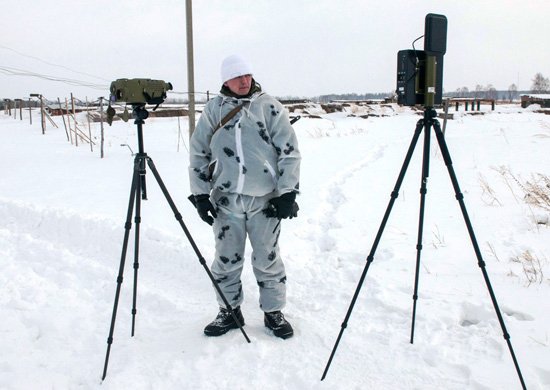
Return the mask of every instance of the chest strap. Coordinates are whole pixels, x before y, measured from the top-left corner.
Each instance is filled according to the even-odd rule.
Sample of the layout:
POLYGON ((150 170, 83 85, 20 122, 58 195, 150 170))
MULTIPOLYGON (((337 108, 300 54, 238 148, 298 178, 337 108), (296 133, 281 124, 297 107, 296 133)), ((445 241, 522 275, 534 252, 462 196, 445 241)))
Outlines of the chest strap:
POLYGON ((224 116, 218 125, 213 131, 213 133, 214 133, 222 127, 228 122, 243 108, 244 104, 240 104, 242 105, 237 106, 230 111, 226 116, 224 116))

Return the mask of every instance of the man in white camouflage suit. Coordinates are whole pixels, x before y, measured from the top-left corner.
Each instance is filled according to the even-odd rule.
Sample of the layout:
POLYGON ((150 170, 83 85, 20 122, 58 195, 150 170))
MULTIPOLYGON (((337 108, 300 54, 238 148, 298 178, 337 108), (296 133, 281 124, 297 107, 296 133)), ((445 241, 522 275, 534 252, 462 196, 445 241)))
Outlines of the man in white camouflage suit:
MULTIPOLYGON (((286 275, 278 244, 282 219, 296 217, 298 208, 295 199, 299 189, 300 154, 296 137, 287 113, 281 103, 261 90, 261 86, 254 79, 249 64, 239 56, 231 55, 224 60, 221 67, 222 87, 219 95, 207 103, 191 138, 190 151, 190 185, 196 207, 201 219, 213 226, 216 252, 211 270, 222 292, 229 302, 242 325, 244 321, 240 306, 243 301, 241 277, 247 235, 252 247, 252 265, 259 288, 260 306, 264 313, 264 325, 273 331, 274 335, 285 339, 293 336, 293 328, 281 312, 286 302, 286 275)), ((217 296, 220 309, 216 319, 204 328, 204 333, 209 336, 219 336, 239 326, 224 305, 223 300, 217 296)))

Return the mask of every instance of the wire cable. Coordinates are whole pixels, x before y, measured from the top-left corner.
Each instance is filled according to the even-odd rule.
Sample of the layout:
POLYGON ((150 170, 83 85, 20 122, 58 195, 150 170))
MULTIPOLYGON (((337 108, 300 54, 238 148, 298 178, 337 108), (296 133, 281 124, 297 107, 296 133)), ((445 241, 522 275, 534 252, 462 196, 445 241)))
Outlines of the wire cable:
POLYGON ((101 77, 84 72, 78 71, 70 68, 63 65, 56 64, 42 59, 38 57, 23 53, 19 51, 4 45, 0 44, 0 48, 2 49, 11 51, 19 55, 24 57, 33 59, 48 65, 60 68, 79 74, 105 81, 109 81, 109 80, 101 77))
POLYGON ((99 84, 72 79, 64 78, 37 73, 29 71, 22 69, 4 66, 0 66, 0 72, 7 75, 24 76, 40 78, 45 80, 61 82, 66 84, 78 86, 82 86, 97 89, 103 90, 109 88, 109 86, 104 84, 99 84))

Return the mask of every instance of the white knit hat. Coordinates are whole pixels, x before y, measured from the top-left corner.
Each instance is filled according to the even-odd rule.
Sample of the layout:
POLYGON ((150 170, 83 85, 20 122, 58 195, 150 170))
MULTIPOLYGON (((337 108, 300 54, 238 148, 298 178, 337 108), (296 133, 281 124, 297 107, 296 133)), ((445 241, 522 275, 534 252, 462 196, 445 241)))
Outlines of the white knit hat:
POLYGON ((222 63, 221 68, 221 75, 222 83, 234 78, 252 73, 251 69, 249 65, 244 59, 237 55, 232 55, 225 58, 222 63))

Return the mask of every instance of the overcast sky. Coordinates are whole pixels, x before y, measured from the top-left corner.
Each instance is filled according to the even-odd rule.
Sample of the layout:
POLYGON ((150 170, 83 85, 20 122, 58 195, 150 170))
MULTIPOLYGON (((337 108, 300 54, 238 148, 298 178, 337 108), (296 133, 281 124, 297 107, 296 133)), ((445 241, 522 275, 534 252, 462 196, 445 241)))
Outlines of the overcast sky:
MULTIPOLYGON (((528 90, 537 71, 550 78, 550 1, 546 0, 422 0, 239 0, 194 0, 193 6, 195 90, 218 92, 220 85, 219 65, 225 56, 236 53, 248 59, 256 78, 267 92, 277 96, 313 96, 332 93, 389 92, 395 90, 397 51, 411 48, 412 41, 424 34, 424 18, 427 13, 444 14, 448 20, 447 47, 444 70, 444 89, 449 92, 465 86, 472 90, 479 84, 506 90, 513 83, 528 90)), ((187 92, 186 22, 185 0, 34 0, 0 0, 0 98, 25 98, 31 93, 40 93, 50 99, 69 96, 72 92, 81 99, 107 96, 110 81, 120 78, 151 78, 173 82, 175 91, 187 92), (100 89, 79 86, 12 73, 30 73, 106 86, 100 89)), ((424 47, 421 39, 416 45, 417 50, 424 47)))

